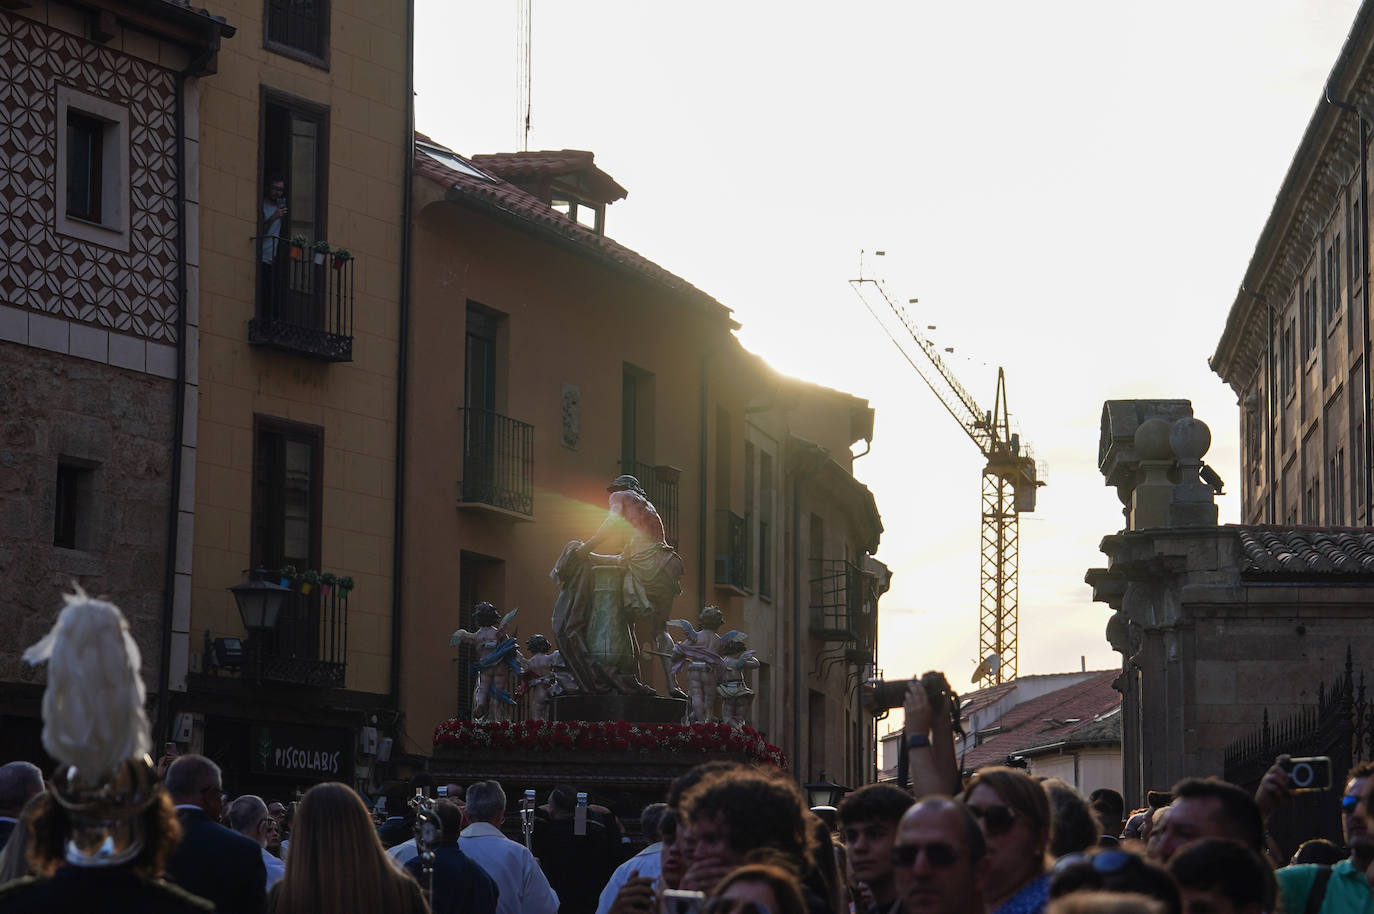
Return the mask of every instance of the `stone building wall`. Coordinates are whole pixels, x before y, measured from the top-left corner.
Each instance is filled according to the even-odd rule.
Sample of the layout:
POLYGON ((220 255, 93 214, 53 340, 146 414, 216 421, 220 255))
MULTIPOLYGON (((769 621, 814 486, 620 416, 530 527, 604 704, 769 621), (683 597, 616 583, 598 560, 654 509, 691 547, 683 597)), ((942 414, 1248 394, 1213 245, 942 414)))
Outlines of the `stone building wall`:
POLYGON ((72 582, 117 603, 128 617, 143 656, 144 681, 153 689, 157 682, 165 578, 173 428, 173 381, 0 341, 0 504, 0 593, 5 594, 0 632, 0 682, 41 682, 42 672, 22 663, 20 653, 49 630, 72 582), (59 463, 79 467, 82 478, 78 488, 76 549, 54 545, 55 499, 59 463))

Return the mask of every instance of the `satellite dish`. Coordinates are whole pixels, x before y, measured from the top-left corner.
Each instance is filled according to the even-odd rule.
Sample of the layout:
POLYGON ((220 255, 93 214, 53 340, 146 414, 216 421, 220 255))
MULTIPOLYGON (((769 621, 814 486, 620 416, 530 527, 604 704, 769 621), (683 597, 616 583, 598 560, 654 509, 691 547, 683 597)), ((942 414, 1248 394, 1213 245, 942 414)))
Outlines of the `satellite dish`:
POLYGON ((994 653, 989 655, 980 662, 972 675, 971 682, 977 683, 981 680, 994 678, 1000 668, 1001 662, 1000 654, 994 653))

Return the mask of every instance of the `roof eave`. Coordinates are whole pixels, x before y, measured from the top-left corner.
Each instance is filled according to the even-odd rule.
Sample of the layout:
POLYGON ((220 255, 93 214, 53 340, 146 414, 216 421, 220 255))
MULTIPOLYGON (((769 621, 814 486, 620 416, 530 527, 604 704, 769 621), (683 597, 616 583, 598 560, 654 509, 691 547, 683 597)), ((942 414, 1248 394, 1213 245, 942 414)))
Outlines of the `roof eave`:
POLYGON ((1254 323, 1257 308, 1280 306, 1264 300, 1263 291, 1278 254, 1302 203, 1302 191, 1310 182, 1320 162, 1320 156, 1346 113, 1326 100, 1328 87, 1335 97, 1343 99, 1353 91, 1367 62, 1374 37, 1374 0, 1364 0, 1324 86, 1322 94, 1294 154, 1229 311, 1222 334, 1213 355, 1208 359, 1209 367, 1240 396, 1253 374, 1242 375, 1238 357, 1246 334, 1254 323))

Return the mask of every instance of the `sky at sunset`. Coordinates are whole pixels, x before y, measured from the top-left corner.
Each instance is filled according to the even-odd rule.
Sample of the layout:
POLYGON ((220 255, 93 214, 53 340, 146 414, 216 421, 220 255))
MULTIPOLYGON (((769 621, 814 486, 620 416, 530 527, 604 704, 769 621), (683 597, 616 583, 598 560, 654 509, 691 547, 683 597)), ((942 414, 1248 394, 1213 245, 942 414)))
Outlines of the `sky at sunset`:
MULTIPOLYGON (((867 264, 931 331, 966 388, 991 409, 998 365, 1005 367, 1013 417, 1049 471, 1036 513, 1021 517, 1020 674, 1114 668, 1120 663, 1102 636, 1109 610, 1092 601, 1083 573, 1104 562, 1097 543, 1121 526, 1120 504, 1095 469, 1099 419, 1105 399, 1181 397, 1213 428, 1209 462, 1229 484, 1221 520, 1238 521, 1238 413, 1234 396, 1207 367, 1258 234, 1357 9, 1355 0, 1154 2, 865 2, 838 4, 533 0, 531 149, 585 148, 630 194, 607 211, 607 234, 693 283, 735 311, 743 344, 784 372, 868 398, 877 411, 873 450, 854 464, 855 475, 874 491, 886 530, 877 556, 894 570, 893 589, 882 599, 880 664, 890 679, 940 667, 962 691, 977 660, 980 457, 972 444, 887 339, 850 288, 862 250, 887 252, 867 264)), ((417 0, 417 128, 465 155, 519 150, 516 4, 417 0)))

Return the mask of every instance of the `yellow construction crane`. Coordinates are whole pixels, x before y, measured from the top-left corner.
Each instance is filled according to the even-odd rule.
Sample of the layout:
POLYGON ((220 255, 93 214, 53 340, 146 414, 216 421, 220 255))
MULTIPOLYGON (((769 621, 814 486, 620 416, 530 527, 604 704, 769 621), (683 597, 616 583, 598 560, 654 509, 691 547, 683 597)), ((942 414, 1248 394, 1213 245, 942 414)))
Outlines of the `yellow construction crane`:
POLYGON ((972 681, 987 680, 988 685, 1013 680, 1017 673, 1018 578, 1019 566, 1019 513, 1035 511, 1037 490, 1044 482, 1038 479, 1036 461, 1017 433, 1011 431, 1003 368, 998 368, 994 409, 985 412, 940 356, 936 345, 921 331, 905 309, 892 298, 881 280, 861 277, 849 283, 894 344, 978 448, 985 461, 982 473, 982 499, 979 664, 972 681), (876 292, 919 348, 924 360, 917 360, 890 329, 871 297, 876 292))

